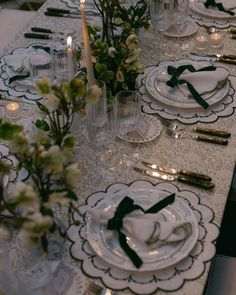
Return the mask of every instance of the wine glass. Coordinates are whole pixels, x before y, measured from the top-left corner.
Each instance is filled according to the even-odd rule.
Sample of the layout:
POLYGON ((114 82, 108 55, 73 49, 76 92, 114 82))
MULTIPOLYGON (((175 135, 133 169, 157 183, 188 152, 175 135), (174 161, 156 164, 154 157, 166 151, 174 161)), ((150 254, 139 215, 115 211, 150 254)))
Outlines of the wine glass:
POLYGON ((163 34, 163 32, 167 30, 172 24, 173 14, 173 0, 151 0, 150 3, 150 10, 151 22, 155 30, 157 30, 160 34, 161 40, 155 43, 156 47, 155 50, 159 50, 165 54, 168 55, 168 51, 167 44, 164 39, 163 34))

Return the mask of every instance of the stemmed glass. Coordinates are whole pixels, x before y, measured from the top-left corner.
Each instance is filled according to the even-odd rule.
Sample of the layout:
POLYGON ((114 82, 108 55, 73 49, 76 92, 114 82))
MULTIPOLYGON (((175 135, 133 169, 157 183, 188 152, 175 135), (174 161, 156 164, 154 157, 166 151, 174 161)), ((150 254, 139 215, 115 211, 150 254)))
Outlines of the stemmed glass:
POLYGON ((164 54, 168 55, 168 51, 167 44, 164 40, 163 36, 163 32, 167 30, 172 24, 173 14, 173 0, 151 0, 150 3, 150 10, 151 22, 154 27, 154 29, 158 31, 160 34, 161 40, 155 43, 156 47, 155 50, 159 50, 163 52, 164 54))
MULTIPOLYGON (((117 127, 118 127, 117 131, 118 137, 125 138, 127 134, 136 130, 138 125, 141 114, 141 98, 138 92, 129 90, 124 91, 120 91, 116 96, 117 103, 118 109, 118 122, 117 127)), ((132 165, 139 160, 139 151, 140 145, 134 144, 132 143, 130 147, 131 148, 128 154, 123 153, 121 158, 120 156, 120 161, 121 165, 129 166, 132 165)), ((127 151, 127 144, 126 149, 127 151)))
MULTIPOLYGON (((174 0, 174 15, 175 25, 179 36, 184 33, 184 32, 186 28, 188 19, 189 11, 189 0, 174 0)), ((184 43, 185 44, 180 45, 181 49, 184 51, 188 49, 189 45, 184 43)), ((179 37, 178 41, 180 41, 180 37, 179 37)))

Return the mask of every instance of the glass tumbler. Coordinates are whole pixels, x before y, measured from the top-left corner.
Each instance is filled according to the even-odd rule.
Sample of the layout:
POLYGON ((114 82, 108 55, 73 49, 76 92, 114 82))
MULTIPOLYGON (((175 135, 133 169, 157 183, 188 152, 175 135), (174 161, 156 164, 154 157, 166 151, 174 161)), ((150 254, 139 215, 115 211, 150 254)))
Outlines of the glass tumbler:
POLYGON ((51 82, 52 78, 52 64, 50 55, 42 54, 35 54, 31 56, 30 55, 29 62, 30 76, 34 87, 38 86, 37 85, 38 81, 44 78, 48 78, 51 82))
POLYGON ((123 91, 119 92, 116 96, 116 98, 118 109, 118 134, 123 135, 127 134, 129 132, 134 131, 138 122, 139 118, 141 114, 141 98, 139 94, 137 92, 128 90, 127 91, 123 91))

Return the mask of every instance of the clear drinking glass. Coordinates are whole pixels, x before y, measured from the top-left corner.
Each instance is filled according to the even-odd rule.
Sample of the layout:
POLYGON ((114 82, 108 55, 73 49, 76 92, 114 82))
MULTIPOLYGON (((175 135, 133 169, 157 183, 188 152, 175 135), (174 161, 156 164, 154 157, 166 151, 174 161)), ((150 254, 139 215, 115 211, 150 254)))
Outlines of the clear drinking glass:
POLYGON ((31 56, 30 55, 29 62, 30 75, 33 85, 36 86, 37 86, 38 81, 44 78, 48 78, 51 82, 52 78, 52 64, 50 55, 42 54, 35 54, 31 56))
POLYGON ((126 91, 122 91, 117 94, 116 97, 118 109, 118 134, 124 135, 131 131, 135 130, 136 125, 141 114, 141 98, 139 94, 137 92, 128 90, 126 91))
MULTIPOLYGON (((179 35, 181 36, 184 32, 186 28, 188 23, 189 9, 189 0, 174 0, 174 17, 175 25, 179 35)), ((189 45, 184 43, 182 44, 180 44, 181 49, 184 51, 188 49, 189 47, 189 45)), ((180 42, 180 37, 178 41, 180 42)))
POLYGON ((161 39, 160 41, 155 43, 155 50, 159 50, 165 54, 168 54, 168 51, 167 44, 164 39, 163 34, 164 30, 165 31, 172 25, 173 21, 172 22, 173 16, 173 0, 151 0, 150 3, 150 10, 151 22, 155 30, 157 30, 160 34, 161 39))

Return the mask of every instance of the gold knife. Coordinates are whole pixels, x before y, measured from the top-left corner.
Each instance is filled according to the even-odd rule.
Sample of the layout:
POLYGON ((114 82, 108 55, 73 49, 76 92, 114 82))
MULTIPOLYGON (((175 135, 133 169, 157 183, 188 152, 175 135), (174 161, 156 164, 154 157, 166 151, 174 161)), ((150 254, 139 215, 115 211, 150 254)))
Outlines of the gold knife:
POLYGON ((210 189, 209 190, 214 188, 214 184, 212 182, 200 180, 200 179, 189 178, 184 176, 174 175, 167 174, 156 171, 145 169, 137 167, 134 167, 134 171, 138 172, 144 175, 146 175, 159 179, 166 181, 172 181, 176 180, 180 182, 188 184, 194 186, 206 189, 210 189))
POLYGON ((197 179, 200 180, 211 182, 212 180, 212 178, 211 177, 207 175, 185 170, 179 170, 179 171, 173 168, 163 167, 165 166, 160 166, 156 164, 152 164, 148 162, 144 161, 141 161, 141 165, 142 164, 145 166, 154 170, 158 170, 158 171, 170 174, 177 176, 177 175, 180 176, 197 179))

